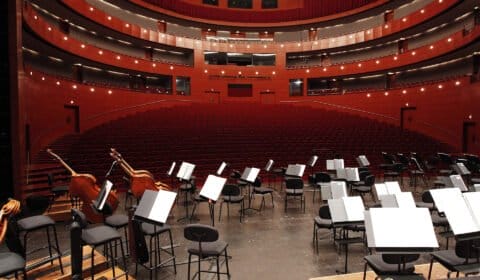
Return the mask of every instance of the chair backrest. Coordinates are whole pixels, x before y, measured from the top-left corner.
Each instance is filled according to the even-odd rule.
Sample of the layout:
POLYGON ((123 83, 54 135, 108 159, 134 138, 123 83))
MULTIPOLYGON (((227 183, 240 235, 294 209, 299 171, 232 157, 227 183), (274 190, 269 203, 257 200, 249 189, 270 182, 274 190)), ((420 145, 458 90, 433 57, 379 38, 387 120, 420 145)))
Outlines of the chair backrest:
POLYGON ((258 176, 252 184, 252 186, 256 188, 261 187, 262 184, 260 176, 259 178, 258 176))
POLYGON ((364 178, 364 182, 366 186, 373 186, 375 183, 375 176, 373 175, 368 175, 364 178))
POLYGON ((467 259, 470 258, 476 258, 478 259, 480 257, 478 249, 478 245, 480 244, 480 239, 475 239, 477 240, 465 240, 457 241, 455 247, 455 253, 458 257, 467 259))
POLYGON ((394 163, 392 169, 394 170, 392 171, 398 172, 402 172, 404 167, 405 166, 401 163, 394 163))
POLYGON ((411 157, 411 161, 413 164, 413 166, 417 169, 415 170, 422 171, 423 173, 423 169, 422 167, 418 161, 415 157, 411 157))
POLYGON ((371 172, 369 171, 359 171, 359 178, 361 181, 365 181, 365 178, 370 175, 371 175, 371 172))
POLYGON ((327 173, 323 172, 319 172, 315 174, 315 179, 316 183, 327 183, 331 181, 331 176, 327 173))
POLYGON ((319 209, 319 217, 323 219, 327 219, 331 220, 331 216, 330 209, 328 205, 321 205, 319 209))
POLYGON ((394 156, 386 152, 382 152, 382 156, 384 160, 385 163, 389 164, 393 164, 395 163, 395 159, 394 156))
POLYGON ((81 210, 74 208, 71 209, 72 216, 72 220, 75 222, 77 222, 82 229, 86 227, 88 224, 88 222, 86 216, 81 210))
POLYGON ((422 193, 422 197, 421 198, 422 202, 427 203, 434 203, 433 197, 432 197, 431 193, 427 190, 422 193))
POLYGON ((303 185, 303 180, 299 178, 290 178, 285 180, 287 190, 288 189, 303 189, 304 183, 303 185))
MULTIPOLYGON (((420 255, 418 254, 382 254, 382 259, 385 263, 389 264, 402 264, 406 263, 413 262, 419 259, 420 255)), ((403 266, 399 265, 398 267, 400 273, 400 271, 403 266)))
POLYGON ((240 189, 237 185, 231 184, 225 184, 222 190, 222 195, 225 196, 237 196, 241 194, 241 190, 240 189))
POLYGON ((187 225, 184 229, 184 237, 188 240, 198 242, 213 242, 218 240, 219 236, 218 230, 211 226, 200 224, 189 224, 191 225, 187 225))

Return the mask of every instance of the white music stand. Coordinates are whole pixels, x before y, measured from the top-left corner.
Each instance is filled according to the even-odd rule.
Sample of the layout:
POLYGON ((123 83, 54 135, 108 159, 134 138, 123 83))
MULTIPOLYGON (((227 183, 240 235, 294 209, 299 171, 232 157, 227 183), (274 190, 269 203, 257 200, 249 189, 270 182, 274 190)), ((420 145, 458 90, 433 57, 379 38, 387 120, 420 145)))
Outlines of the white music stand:
POLYGON ((240 180, 250 183, 254 183, 260 171, 260 169, 252 167, 246 167, 243 172, 241 177, 240 180))
POLYGON ((228 164, 226 162, 222 162, 216 172, 216 175, 220 176, 223 172, 225 168, 226 168, 228 164))
POLYGON ((360 222, 364 220, 364 214, 365 208, 362 200, 360 196, 355 196, 351 197, 344 197, 336 199, 329 199, 328 203, 332 218, 332 223, 341 223, 360 222))
POLYGON ((297 177, 302 177, 304 173, 306 166, 302 164, 298 164, 292 165, 294 164, 289 164, 285 173, 286 176, 297 177))
POLYGON ((204 197, 213 201, 217 201, 227 180, 226 178, 220 177, 213 175, 208 175, 208 176, 199 194, 200 195, 204 197))
POLYGON ((320 186, 322 200, 336 199, 348 196, 347 194, 346 183, 343 181, 332 181, 330 182, 320 186))
POLYGON ((180 167, 177 173, 176 177, 184 181, 190 181, 191 178, 194 170, 195 169, 195 165, 187 162, 182 162, 180 167))
POLYGON ((397 193, 393 194, 383 195, 379 198, 382 206, 384 208, 416 208, 416 204, 414 200, 413 196, 411 192, 400 192, 402 193, 397 193))
POLYGON ((380 250, 385 249, 389 250, 396 249, 401 249, 401 251, 406 251, 431 250, 439 247, 430 214, 428 208, 372 208, 365 212, 365 225, 368 247, 380 250))
POLYGON ((356 182, 360 181, 359 175, 358 168, 338 168, 337 170, 336 168, 337 175, 337 179, 343 179, 347 181, 348 182, 356 182))
POLYGON ((360 167, 366 167, 370 166, 370 163, 365 155, 359 155, 357 158, 357 163, 358 163, 360 167))
POLYGON ((270 172, 271 169, 274 163, 275 162, 271 159, 269 159, 264 169, 266 172, 270 172))
POLYGON ((318 156, 317 155, 313 155, 310 159, 307 165, 312 168, 314 167, 318 159, 318 156))
POLYGON ((389 195, 397 194, 402 192, 399 185, 397 181, 393 181, 391 182, 379 183, 375 183, 374 185, 375 191, 379 200, 381 200, 382 196, 389 195))
POLYGON ((176 165, 176 162, 175 161, 173 162, 172 163, 168 171, 167 170, 167 175, 168 177, 172 176, 174 170, 176 165))
POLYGON ((95 209, 100 212, 104 211, 103 210, 107 199, 113 186, 113 184, 111 181, 107 180, 105 180, 99 193, 96 199, 92 201, 92 204, 95 209))
POLYGON ((157 191, 149 190, 145 190, 145 191, 138 205, 134 214, 135 218, 154 224, 163 224, 166 222, 170 212, 175 200, 177 193, 163 190, 157 191))

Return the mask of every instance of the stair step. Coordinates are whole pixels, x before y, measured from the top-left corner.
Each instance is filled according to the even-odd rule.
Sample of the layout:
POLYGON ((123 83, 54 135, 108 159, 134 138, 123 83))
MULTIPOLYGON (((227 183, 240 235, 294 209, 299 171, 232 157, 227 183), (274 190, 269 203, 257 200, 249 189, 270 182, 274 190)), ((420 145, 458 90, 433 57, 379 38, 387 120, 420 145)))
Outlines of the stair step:
MULTIPOLYGON (((70 255, 66 256, 62 257, 62 261, 64 272, 64 274, 61 274, 60 268, 58 260, 54 260, 52 266, 49 262, 43 265, 31 270, 27 272, 28 279, 49 280, 64 280, 71 279, 71 260, 70 255)), ((98 252, 94 251, 94 274, 101 273, 107 269, 107 263, 105 257, 98 252)), ((83 278, 90 277, 90 261, 91 247, 85 246, 83 249, 83 254, 84 258, 83 263, 83 278)), ((32 260, 27 263, 27 266, 37 262, 40 260, 32 260)))

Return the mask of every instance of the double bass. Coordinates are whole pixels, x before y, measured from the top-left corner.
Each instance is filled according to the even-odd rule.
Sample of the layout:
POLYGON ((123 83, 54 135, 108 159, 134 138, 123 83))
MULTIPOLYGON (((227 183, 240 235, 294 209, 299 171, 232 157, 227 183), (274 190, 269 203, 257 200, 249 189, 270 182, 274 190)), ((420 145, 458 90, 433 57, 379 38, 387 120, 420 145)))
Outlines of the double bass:
MULTIPOLYGON (((70 195, 77 197, 82 201, 82 211, 86 216, 88 221, 92 223, 96 223, 103 222, 103 215, 94 210, 91 205, 92 201, 96 200, 101 190, 96 181, 96 179, 93 175, 89 174, 80 174, 74 171, 61 157, 54 153, 51 149, 47 149, 47 152, 60 162, 71 174, 71 177, 69 189, 70 195)), ((115 192, 111 192, 107 198, 107 202, 111 209, 113 213, 118 206, 119 202, 117 196, 115 192)))
POLYGON ((171 190, 171 187, 168 185, 159 181, 156 181, 150 171, 144 170, 136 170, 132 168, 130 164, 127 163, 120 153, 113 148, 111 148, 110 156, 116 160, 120 165, 125 172, 129 175, 130 179, 130 188, 132 193, 137 199, 141 198, 145 190, 152 190, 157 191, 161 189, 167 190, 171 190))

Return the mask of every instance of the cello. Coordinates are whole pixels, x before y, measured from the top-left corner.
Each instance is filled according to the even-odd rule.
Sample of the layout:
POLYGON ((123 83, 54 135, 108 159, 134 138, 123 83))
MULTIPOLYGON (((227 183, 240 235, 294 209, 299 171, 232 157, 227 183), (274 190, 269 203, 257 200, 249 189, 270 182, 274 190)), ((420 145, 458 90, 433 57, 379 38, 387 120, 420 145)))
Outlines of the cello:
POLYGON ((8 217, 11 215, 15 215, 19 213, 20 211, 20 202, 16 200, 12 199, 9 199, 9 201, 3 205, 0 211, 0 244, 3 243, 3 242, 5 238, 8 225, 8 217))
MULTIPOLYGON (((70 194, 79 198, 82 202, 82 211, 86 216, 88 221, 92 223, 96 223, 103 222, 103 216, 100 212, 95 211, 91 205, 92 201, 96 199, 102 189, 98 185, 94 176, 90 174, 80 174, 75 172, 61 157, 54 153, 51 149, 47 149, 47 152, 60 162, 71 174, 71 177, 69 189, 70 194)), ((115 211, 118 206, 119 202, 117 196, 115 192, 111 192, 107 199, 107 202, 111 209, 112 213, 115 211)))
POLYGON ((120 165, 125 172, 129 175, 130 179, 130 188, 132 193, 137 199, 141 198, 145 190, 152 190, 157 191, 161 189, 168 190, 173 189, 168 185, 159 181, 155 181, 152 173, 146 170, 136 170, 132 168, 130 164, 127 163, 120 153, 113 148, 111 148, 110 156, 116 160, 120 165))

